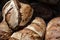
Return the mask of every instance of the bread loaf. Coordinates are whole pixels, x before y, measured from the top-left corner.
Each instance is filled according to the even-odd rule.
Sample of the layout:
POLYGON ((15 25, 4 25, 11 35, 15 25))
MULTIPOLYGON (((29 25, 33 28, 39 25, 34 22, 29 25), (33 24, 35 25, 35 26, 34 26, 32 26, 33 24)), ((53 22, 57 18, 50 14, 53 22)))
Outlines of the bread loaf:
POLYGON ((8 26, 6 22, 2 21, 0 24, 0 40, 7 40, 9 37, 10 35, 11 37, 12 31, 8 26))
POLYGON ((8 40, 43 40, 44 35, 45 31, 46 25, 43 19, 41 18, 36 17, 32 22, 32 23, 22 30, 17 32, 13 33, 10 39, 8 40))
POLYGON ((13 29, 14 29, 20 26, 24 26, 28 23, 31 18, 33 14, 33 10, 30 5, 22 3, 17 0, 11 0, 7 2, 4 6, 2 10, 4 19, 8 24, 10 28, 11 27, 13 29))
POLYGON ((60 17, 59 17, 52 19, 48 24, 46 30, 46 36, 45 40, 60 40, 60 17))

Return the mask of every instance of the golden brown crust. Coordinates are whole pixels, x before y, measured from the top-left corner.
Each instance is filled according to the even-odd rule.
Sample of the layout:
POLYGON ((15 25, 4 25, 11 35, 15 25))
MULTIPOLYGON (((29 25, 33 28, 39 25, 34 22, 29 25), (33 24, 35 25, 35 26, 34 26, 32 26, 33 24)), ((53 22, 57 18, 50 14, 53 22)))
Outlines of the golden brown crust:
POLYGON ((41 37, 43 37, 45 32, 46 25, 43 19, 38 17, 36 17, 32 22, 31 24, 26 27, 26 28, 31 30, 35 32, 41 37))
POLYGON ((39 40, 43 38, 39 38, 41 37, 33 31, 28 29, 26 29, 13 33, 10 39, 13 38, 20 40, 39 40))
POLYGON ((46 27, 45 23, 43 19, 37 17, 37 18, 32 21, 32 23, 22 30, 21 30, 17 32, 13 33, 11 37, 14 38, 21 40, 42 40, 44 36, 45 31, 45 27, 46 27), (39 25, 41 24, 45 26, 43 26, 39 25))
POLYGON ((33 10, 30 5, 19 2, 19 6, 16 2, 17 1, 8 1, 5 5, 2 10, 4 19, 9 25, 12 29, 17 28, 16 26, 20 25, 18 26, 24 26, 28 23, 31 18, 33 14, 33 10), (7 6, 6 7, 6 5, 7 5, 7 6))
POLYGON ((21 5, 20 12, 22 16, 22 19, 20 24, 18 25, 22 26, 26 25, 27 21, 28 23, 31 18, 33 14, 33 10, 30 5, 22 3, 20 3, 21 5))
POLYGON ((8 33, 0 30, 0 39, 2 40, 6 40, 10 37, 8 36, 11 36, 11 33, 8 33))
POLYGON ((46 31, 46 40, 60 40, 60 17, 58 17, 53 19, 48 23, 48 25, 46 31))
POLYGON ((34 23, 40 26, 40 29, 41 27, 44 31, 46 27, 46 24, 44 20, 41 18, 37 17, 32 21, 32 25, 34 23))
POLYGON ((9 38, 8 40, 18 40, 18 39, 11 37, 13 38, 9 38))
POLYGON ((48 23, 47 27, 48 25, 47 30, 50 26, 60 24, 60 17, 57 17, 53 19, 48 23))
POLYGON ((11 37, 12 31, 8 26, 6 22, 2 21, 0 24, 0 40, 7 40, 9 37, 10 35, 11 37))
POLYGON ((5 21, 2 21, 0 24, 0 30, 10 33, 13 31, 10 29, 5 21))

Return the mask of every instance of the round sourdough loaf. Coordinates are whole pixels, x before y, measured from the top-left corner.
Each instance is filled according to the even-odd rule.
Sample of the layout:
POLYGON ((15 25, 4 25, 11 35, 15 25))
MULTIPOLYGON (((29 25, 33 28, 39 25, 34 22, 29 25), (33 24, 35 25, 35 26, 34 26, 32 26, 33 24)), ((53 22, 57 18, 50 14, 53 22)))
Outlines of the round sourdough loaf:
POLYGON ((2 10, 3 14, 3 17, 5 21, 6 21, 10 28, 15 29, 16 29, 21 26, 25 26, 29 21, 31 18, 33 14, 33 10, 30 5, 22 3, 17 0, 11 0, 7 2, 4 6, 2 10))

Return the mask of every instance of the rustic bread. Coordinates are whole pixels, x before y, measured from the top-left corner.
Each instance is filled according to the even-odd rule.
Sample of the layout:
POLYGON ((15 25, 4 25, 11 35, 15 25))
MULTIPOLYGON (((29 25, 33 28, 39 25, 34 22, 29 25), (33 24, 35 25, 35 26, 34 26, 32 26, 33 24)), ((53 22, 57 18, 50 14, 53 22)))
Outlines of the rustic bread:
POLYGON ((46 30, 46 40, 60 40, 60 17, 59 17, 52 19, 48 24, 46 30))
POLYGON ((33 14, 33 10, 30 5, 22 3, 16 0, 11 0, 7 2, 4 6, 2 10, 3 14, 3 16, 4 20, 8 23, 9 27, 12 27, 10 28, 14 29, 20 26, 24 26, 28 23, 31 18, 33 14))
POLYGON ((16 40, 14 39, 19 40, 43 40, 44 35, 45 31, 46 25, 43 19, 41 18, 37 18, 39 17, 35 18, 32 22, 32 23, 22 30, 17 32, 13 33, 10 39, 8 40, 16 40))

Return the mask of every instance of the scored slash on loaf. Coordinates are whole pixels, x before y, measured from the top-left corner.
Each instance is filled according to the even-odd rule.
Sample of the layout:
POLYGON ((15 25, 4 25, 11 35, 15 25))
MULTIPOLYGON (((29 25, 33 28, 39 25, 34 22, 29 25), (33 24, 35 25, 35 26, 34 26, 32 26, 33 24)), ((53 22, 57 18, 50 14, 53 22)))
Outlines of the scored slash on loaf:
POLYGON ((4 6, 2 10, 3 13, 3 17, 5 21, 6 21, 10 28, 12 28, 14 30, 18 28, 20 26, 24 26, 28 23, 31 18, 33 14, 33 10, 30 5, 22 3, 17 0, 11 0, 7 2, 4 6))
POLYGON ((15 40, 13 39, 20 40, 43 40, 44 35, 45 31, 46 25, 43 19, 38 17, 36 17, 32 22, 32 23, 22 30, 17 32, 13 33, 10 39, 8 40, 15 40))

